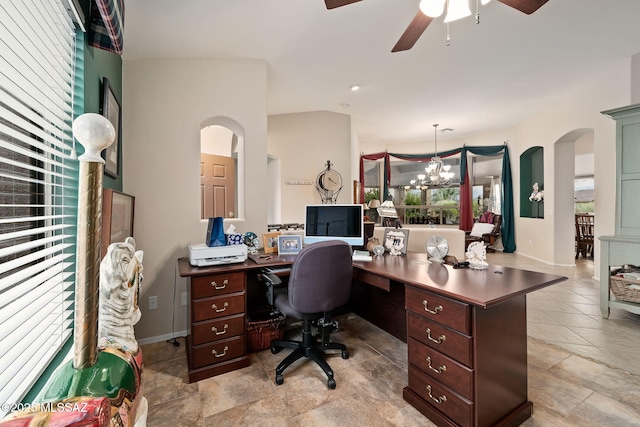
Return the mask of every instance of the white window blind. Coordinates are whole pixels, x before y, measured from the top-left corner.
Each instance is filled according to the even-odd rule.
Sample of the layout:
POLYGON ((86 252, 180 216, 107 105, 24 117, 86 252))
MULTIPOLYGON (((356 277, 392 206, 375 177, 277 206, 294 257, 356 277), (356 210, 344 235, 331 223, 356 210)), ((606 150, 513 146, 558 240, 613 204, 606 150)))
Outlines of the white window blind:
MULTIPOLYGON (((72 334, 77 204, 77 161, 70 158, 72 144, 71 127, 74 105, 75 60, 75 28, 61 0, 1 0, 0 5, 0 403, 16 403, 20 401, 72 334)), ((0 419, 6 414, 0 411, 0 419)))

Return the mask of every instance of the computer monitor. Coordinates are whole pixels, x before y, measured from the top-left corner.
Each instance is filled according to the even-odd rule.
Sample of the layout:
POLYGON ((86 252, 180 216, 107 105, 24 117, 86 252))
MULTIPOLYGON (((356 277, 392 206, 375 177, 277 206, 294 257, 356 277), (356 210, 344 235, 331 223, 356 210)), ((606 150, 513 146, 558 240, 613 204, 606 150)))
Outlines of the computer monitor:
POLYGON ((331 240, 341 240, 346 242, 352 246, 363 246, 365 237, 364 226, 363 204, 323 204, 321 205, 305 205, 304 228, 304 244, 311 244, 317 242, 331 240))

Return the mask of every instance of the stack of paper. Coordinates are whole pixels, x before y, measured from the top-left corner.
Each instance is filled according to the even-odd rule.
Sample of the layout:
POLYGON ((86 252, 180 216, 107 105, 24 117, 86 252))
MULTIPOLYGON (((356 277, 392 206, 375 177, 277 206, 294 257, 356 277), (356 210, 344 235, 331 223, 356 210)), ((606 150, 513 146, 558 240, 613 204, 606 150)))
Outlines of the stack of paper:
POLYGON ((373 259, 369 252, 368 251, 360 250, 354 250, 353 255, 353 260, 356 261, 370 261, 373 259))

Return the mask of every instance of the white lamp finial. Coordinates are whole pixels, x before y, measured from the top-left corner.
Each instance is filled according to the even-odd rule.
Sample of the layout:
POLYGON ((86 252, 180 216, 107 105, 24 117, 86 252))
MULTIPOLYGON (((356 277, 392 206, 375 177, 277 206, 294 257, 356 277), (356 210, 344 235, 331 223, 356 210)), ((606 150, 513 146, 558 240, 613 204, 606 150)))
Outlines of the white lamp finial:
POLYGON ((74 136, 84 148, 85 152, 79 158, 80 161, 97 162, 104 164, 105 162, 100 155, 101 151, 111 145, 114 141, 116 137, 115 129, 111 122, 105 117, 96 113, 85 113, 76 118, 73 123, 72 128, 74 136))

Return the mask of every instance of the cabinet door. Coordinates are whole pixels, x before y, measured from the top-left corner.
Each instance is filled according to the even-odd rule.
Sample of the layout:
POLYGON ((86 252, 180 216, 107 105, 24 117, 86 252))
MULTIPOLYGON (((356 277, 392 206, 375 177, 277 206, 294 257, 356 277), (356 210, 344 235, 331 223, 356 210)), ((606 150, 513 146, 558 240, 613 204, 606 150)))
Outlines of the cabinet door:
POLYGON ((637 196, 640 192, 640 115, 619 119, 617 123, 617 164, 618 176, 617 199, 617 226, 616 235, 640 236, 640 204, 640 200, 637 196))

